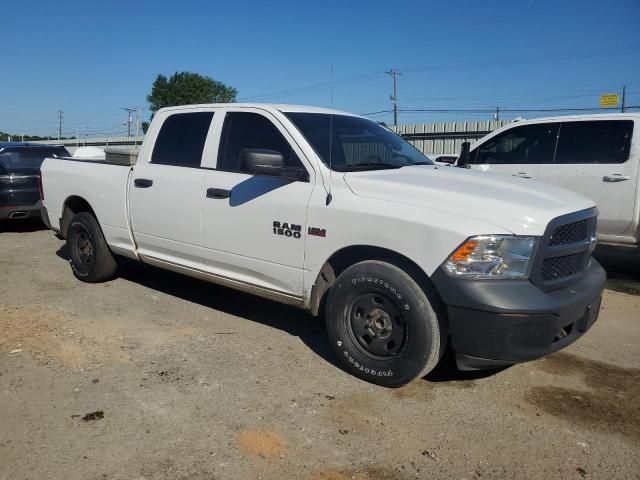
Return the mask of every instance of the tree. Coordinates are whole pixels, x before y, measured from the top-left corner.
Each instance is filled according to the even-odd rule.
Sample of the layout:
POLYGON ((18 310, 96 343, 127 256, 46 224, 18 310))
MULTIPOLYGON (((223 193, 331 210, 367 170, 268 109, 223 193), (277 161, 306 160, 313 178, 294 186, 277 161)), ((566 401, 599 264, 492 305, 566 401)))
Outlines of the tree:
POLYGON ((234 102, 237 94, 237 90, 209 77, 190 72, 176 72, 168 79, 163 75, 159 74, 153 84, 151 92, 147 97, 152 114, 162 107, 181 105, 205 103, 221 103, 234 102))

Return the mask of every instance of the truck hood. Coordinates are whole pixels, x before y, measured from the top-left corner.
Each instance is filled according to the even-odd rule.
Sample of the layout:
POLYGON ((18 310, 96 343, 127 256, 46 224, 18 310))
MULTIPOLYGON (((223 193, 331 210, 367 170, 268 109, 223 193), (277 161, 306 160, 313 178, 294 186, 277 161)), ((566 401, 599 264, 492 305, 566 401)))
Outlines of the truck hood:
POLYGON ((459 168, 431 166, 411 166, 398 169, 346 173, 344 179, 351 190, 358 196, 423 207, 479 220, 519 235, 542 235, 551 219, 566 214, 595 207, 594 202, 579 194, 555 186, 532 180, 459 168))

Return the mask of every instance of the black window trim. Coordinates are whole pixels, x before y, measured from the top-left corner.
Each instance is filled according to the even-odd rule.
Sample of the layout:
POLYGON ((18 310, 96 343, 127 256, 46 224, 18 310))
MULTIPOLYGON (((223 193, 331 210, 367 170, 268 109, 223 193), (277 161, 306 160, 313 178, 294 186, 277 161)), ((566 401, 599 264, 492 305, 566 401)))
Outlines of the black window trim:
POLYGON ((474 148, 470 153, 469 161, 470 165, 514 166, 517 165, 551 165, 555 164, 555 156, 556 152, 562 125, 562 121, 555 119, 549 121, 535 122, 537 121, 525 122, 514 122, 508 125, 508 128, 505 128, 489 138, 474 148), (544 163, 540 162, 536 163, 511 163, 507 164, 491 163, 475 163, 478 153, 483 146, 498 137, 511 131, 529 126, 548 125, 556 124, 558 125, 553 152, 553 156, 550 162, 544 163))
POLYGON ((233 170, 219 169, 217 167, 221 152, 221 146, 228 113, 251 113, 259 115, 271 122, 282 135, 284 139, 290 146, 300 161, 301 165, 305 171, 306 175, 302 178, 297 180, 287 179, 296 182, 310 183, 310 174, 305 161, 302 160, 302 157, 306 158, 304 151, 287 130, 285 125, 268 111, 255 107, 250 107, 246 108, 240 107, 232 107, 234 108, 225 109, 219 134, 217 138, 218 142, 217 148, 215 153, 216 167, 200 167, 208 170, 247 175, 274 178, 282 178, 271 175, 259 174, 251 174, 246 172, 233 170), (278 121, 283 130, 291 137, 291 142, 276 124, 274 120, 278 121), (303 155, 301 156, 296 152, 293 146, 295 144, 303 155), (273 119, 268 116, 267 114, 271 115, 273 119))
POLYGON ((624 165, 632 158, 633 136, 637 122, 630 118, 629 119, 615 118, 610 119, 606 118, 596 118, 594 119, 581 119, 563 120, 559 122, 560 124, 556 141, 556 145, 554 151, 553 162, 546 165, 624 165), (631 134, 629 142, 629 151, 626 160, 622 162, 601 162, 593 163, 595 162, 578 163, 556 162, 556 156, 558 147, 561 137, 563 125, 569 123, 601 122, 606 122, 631 122, 632 126, 631 130, 631 134))
POLYGON ((215 121, 217 110, 202 110, 194 109, 191 111, 187 110, 187 111, 178 110, 174 112, 169 112, 164 119, 157 132, 154 139, 154 144, 148 162, 149 165, 159 165, 184 168, 197 169, 202 169, 206 170, 211 168, 203 167, 202 164, 205 159, 204 154, 209 138, 211 132, 211 128, 215 121), (196 113, 211 113, 211 118, 203 146, 199 165, 188 165, 176 163, 167 163, 153 162, 153 155, 158 138, 166 121, 171 117, 176 115, 193 114, 196 113))
MULTIPOLYGON (((539 122, 515 123, 487 139, 483 142, 475 147, 470 153, 469 161, 470 165, 505 165, 503 164, 479 164, 474 162, 482 146, 491 141, 502 134, 523 126, 529 125, 558 124, 558 129, 555 142, 552 161, 548 163, 529 164, 532 165, 539 165, 543 166, 554 165, 624 165, 632 158, 633 135, 637 122, 632 119, 614 118, 616 119, 598 118, 596 119, 574 119, 568 120, 554 119, 549 121, 539 122), (561 163, 556 161, 558 147, 562 133, 562 128, 564 124, 571 123, 594 122, 597 121, 621 122, 623 121, 632 123, 630 146, 628 156, 624 162, 604 163, 601 162, 597 163, 561 163)), ((511 165, 528 165, 526 164, 508 164, 511 165)))

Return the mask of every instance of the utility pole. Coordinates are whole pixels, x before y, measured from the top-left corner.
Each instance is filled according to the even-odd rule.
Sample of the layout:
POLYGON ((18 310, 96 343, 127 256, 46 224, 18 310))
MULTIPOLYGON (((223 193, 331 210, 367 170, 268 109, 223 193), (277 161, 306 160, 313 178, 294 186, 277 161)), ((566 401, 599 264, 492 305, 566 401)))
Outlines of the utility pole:
POLYGON ((58 140, 60 140, 62 135, 62 128, 63 116, 63 112, 64 111, 60 110, 58 112, 58 140))
POLYGON ((122 109, 126 110, 128 115, 126 125, 127 123, 128 133, 127 137, 131 137, 132 116, 132 112, 135 111, 135 108, 131 108, 125 107, 122 109))
POLYGON ((397 90, 397 77, 402 74, 393 68, 392 70, 385 72, 393 78, 393 95, 390 96, 390 100, 392 101, 393 109, 393 126, 397 126, 398 103, 397 90))
POLYGON ((626 86, 623 86, 622 92, 621 109, 621 113, 624 113, 625 111, 625 104, 626 90, 626 86))

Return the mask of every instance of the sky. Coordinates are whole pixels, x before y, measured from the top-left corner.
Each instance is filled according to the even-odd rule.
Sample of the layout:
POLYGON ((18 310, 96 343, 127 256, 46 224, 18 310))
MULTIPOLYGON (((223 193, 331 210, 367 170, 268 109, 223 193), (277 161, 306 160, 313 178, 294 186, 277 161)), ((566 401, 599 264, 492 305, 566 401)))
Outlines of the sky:
MULTIPOLYGON (((64 111, 64 135, 115 135, 126 132, 124 107, 148 107, 146 100, 156 75, 187 71, 208 75, 238 89, 238 101, 292 103, 331 107, 367 115, 378 121, 390 122, 392 78, 384 72, 394 68, 401 73, 398 80, 399 123, 493 119, 490 111, 500 106, 502 118, 548 116, 546 112, 509 112, 516 109, 597 108, 600 93, 617 92, 627 85, 627 105, 640 105, 640 0, 540 0, 428 1, 376 0, 274 1, 111 1, 107 2, 23 0, 1 4, 0 55, 0 132, 53 135, 57 132, 58 110, 64 111), (402 110, 468 110, 443 112, 408 112, 402 110)), ((149 110, 142 110, 143 119, 149 119, 149 110)))

